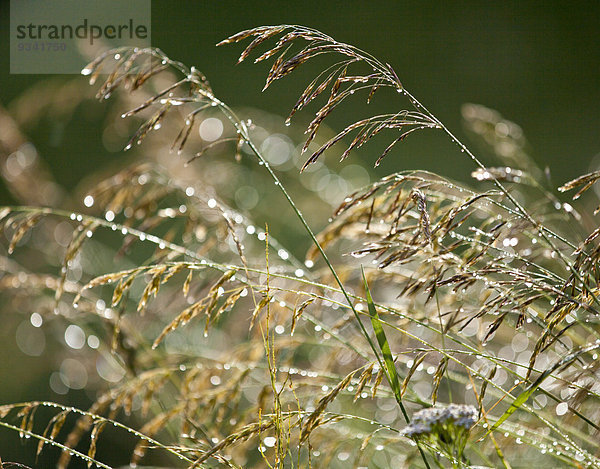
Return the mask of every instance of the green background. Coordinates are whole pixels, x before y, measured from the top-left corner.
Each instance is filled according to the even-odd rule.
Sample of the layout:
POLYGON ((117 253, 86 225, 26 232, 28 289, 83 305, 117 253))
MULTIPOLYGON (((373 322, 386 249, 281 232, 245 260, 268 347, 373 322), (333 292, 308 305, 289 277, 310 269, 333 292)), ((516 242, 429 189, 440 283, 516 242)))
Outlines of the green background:
MULTIPOLYGON (((522 2, 353 1, 345 2, 308 1, 304 2, 165 1, 153 0, 152 5, 152 43, 186 64, 194 64, 208 76, 217 95, 234 107, 255 106, 285 116, 310 76, 294 77, 286 83, 281 82, 260 94, 267 65, 255 66, 249 62, 234 66, 241 47, 212 47, 218 41, 240 30, 264 24, 290 23, 307 25, 323 31, 339 40, 353 44, 392 64, 406 87, 454 130, 460 131, 460 106, 466 102, 480 103, 495 109, 524 128, 538 162, 550 167, 558 183, 584 172, 600 148, 598 104, 600 100, 600 2, 522 2)), ((384 171, 425 166, 458 178, 466 171, 444 138, 422 134, 405 142, 386 163, 384 171)), ((59 176, 68 182, 77 181, 90 162, 77 150, 86 138, 97 139, 97 129, 90 128, 78 133, 79 137, 60 142, 60 148, 43 154, 57 170, 67 161, 73 177, 59 176)), ((37 75, 9 75, 8 54, 0 55, 0 101, 6 105, 26 87, 46 77, 37 75)), ((7 42, 8 1, 0 6, 0 27, 7 42)), ((95 151, 88 157, 103 160, 95 151)))
MULTIPOLYGON (((549 166, 555 186, 592 168, 594 158, 600 151, 600 2, 558 2, 374 1, 304 1, 284 2, 182 1, 152 0, 152 44, 164 50, 171 57, 198 68, 208 76, 217 96, 233 107, 256 107, 285 116, 311 76, 301 72, 260 93, 268 65, 235 64, 241 46, 214 47, 215 43, 240 30, 264 24, 294 23, 317 28, 340 41, 351 43, 392 64, 406 88, 461 137, 460 106, 469 101, 499 110, 504 116, 522 126, 538 165, 549 166)), ((70 189, 90 171, 119 161, 120 153, 109 153, 102 147, 98 119, 75 119, 66 126, 49 118, 30 137, 58 182, 70 189)), ((87 399, 84 394, 61 397, 49 395, 43 358, 26 357, 14 345, 14 326, 2 329, 2 355, 0 359, 0 403, 49 398, 80 404, 87 399)), ((450 177, 467 180, 472 167, 441 133, 423 132, 395 148, 378 170, 382 174, 409 168, 429 169, 450 177)), ((0 2, 0 103, 5 107, 27 87, 50 76, 9 74, 8 33, 9 2, 0 2)), ((21 447, 0 431, 0 456, 5 460, 33 464, 31 444, 21 447)), ((368 166, 377 156, 367 147, 360 152, 368 166)), ((7 190, 0 187, 0 204, 11 203, 7 190)), ((329 125, 344 124, 343 116, 334 115, 329 125)), ((373 101, 373 114, 389 103, 373 101)), ((0 304, 0 315, 7 314, 0 304)))

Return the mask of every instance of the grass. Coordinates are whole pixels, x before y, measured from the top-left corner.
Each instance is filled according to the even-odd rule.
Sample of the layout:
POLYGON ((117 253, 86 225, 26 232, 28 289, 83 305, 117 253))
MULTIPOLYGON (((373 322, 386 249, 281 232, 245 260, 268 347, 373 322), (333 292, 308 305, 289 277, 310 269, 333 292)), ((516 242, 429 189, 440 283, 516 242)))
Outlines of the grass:
MULTIPOLYGON (((0 405, 0 426, 39 440, 38 453, 48 446, 60 448, 59 468, 75 458, 107 468, 95 450, 109 432, 136 440, 123 462, 189 467, 463 467, 530 467, 531 463, 560 467, 599 467, 597 439, 598 278, 598 234, 586 205, 564 203, 528 154, 521 128, 484 106, 464 105, 463 118, 475 141, 495 153, 503 166, 488 167, 403 85, 391 65, 308 27, 284 25, 255 28, 232 36, 218 45, 250 40, 239 60, 272 61, 265 88, 318 58, 330 60, 301 93, 286 122, 309 106, 318 107, 299 152, 283 158, 266 143, 271 136, 257 119, 248 120, 217 97, 203 73, 171 59, 158 49, 119 49, 100 56, 83 70, 93 84, 103 76, 96 98, 116 100, 114 112, 133 124, 113 124, 116 133, 133 135, 124 148, 147 148, 145 158, 89 185, 79 210, 32 206, 6 207, 0 212, 7 245, 3 283, 15 307, 41 315, 44 323, 63 318, 100 342, 89 354, 103 358, 98 371, 107 383, 88 383, 98 396, 88 411, 46 401, 0 405), (323 161, 336 154, 343 161, 374 139, 388 139, 384 151, 373 158, 375 166, 408 136, 419 131, 442 132, 458 146, 457 157, 472 160, 474 184, 466 185, 420 170, 398 172, 344 194, 333 189, 338 204, 326 226, 316 234, 308 220, 320 211, 316 198, 283 172, 297 164, 307 179, 325 170, 328 183, 351 188, 352 182, 330 176, 323 161), (358 119, 326 139, 328 118, 360 97, 369 102, 382 94, 392 106, 390 113, 358 119), (231 185, 250 180, 267 195, 269 224, 256 224, 246 196, 231 185), (283 218, 287 229, 312 241, 303 260, 269 229, 283 218), (287 206, 273 201, 275 192, 287 206), (40 264, 39 253, 51 260, 40 264)), ((12 180, 15 192, 28 201, 25 180, 37 167, 23 164, 12 180)), ((578 188, 575 200, 600 177, 594 172, 559 187, 562 192, 578 188)), ((64 386, 77 387, 78 366, 61 373, 64 386)), ((275 141, 290 154, 289 136, 275 141)))

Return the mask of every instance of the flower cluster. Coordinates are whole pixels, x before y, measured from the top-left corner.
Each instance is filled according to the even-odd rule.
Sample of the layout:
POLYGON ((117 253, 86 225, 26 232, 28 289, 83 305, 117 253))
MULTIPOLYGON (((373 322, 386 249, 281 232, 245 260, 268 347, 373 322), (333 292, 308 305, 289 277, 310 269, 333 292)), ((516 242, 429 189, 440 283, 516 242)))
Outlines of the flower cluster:
POLYGON ((414 414, 412 422, 402 431, 403 435, 417 441, 426 442, 428 446, 433 447, 453 461, 463 461, 462 453, 466 444, 468 433, 477 420, 478 411, 474 406, 452 404, 443 408, 431 408, 423 409, 414 414))
POLYGON ((423 434, 434 432, 440 429, 436 427, 457 426, 469 430, 475 423, 477 419, 477 411, 474 406, 452 404, 444 408, 433 408, 422 409, 414 415, 411 424, 406 427, 402 432, 405 436, 412 437, 423 434))

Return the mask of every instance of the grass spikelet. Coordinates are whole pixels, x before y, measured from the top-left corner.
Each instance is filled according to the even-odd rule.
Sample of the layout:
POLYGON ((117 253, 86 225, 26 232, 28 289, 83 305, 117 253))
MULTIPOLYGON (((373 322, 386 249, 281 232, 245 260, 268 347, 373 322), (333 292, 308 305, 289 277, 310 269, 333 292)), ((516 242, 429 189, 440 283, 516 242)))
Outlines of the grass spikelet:
POLYGON ((315 301, 314 297, 309 299, 303 302, 296 308, 295 309, 292 316, 292 319, 290 331, 290 335, 293 335, 297 324, 297 320, 301 317, 306 308, 315 301))
POLYGON ((98 437, 106 425, 106 421, 97 422, 93 427, 90 437, 90 444, 87 455, 91 458, 88 462, 88 469, 92 467, 93 461, 92 461, 96 454, 96 452, 98 437))
POLYGON ((139 312, 144 310, 150 297, 152 296, 156 297, 159 290, 162 279, 163 274, 167 271, 167 265, 160 265, 148 270, 147 275, 151 275, 151 279, 147 284, 143 292, 140 300, 137 307, 137 311, 139 312))
POLYGON ((111 306, 114 307, 118 305, 122 299, 125 293, 129 290, 139 271, 139 270, 132 272, 127 278, 120 278, 117 285, 113 291, 111 302, 111 306))
POLYGON ((23 220, 17 225, 13 235, 12 236, 8 249, 8 253, 11 254, 13 253, 15 248, 19 242, 25 235, 30 230, 41 220, 43 215, 40 213, 33 213, 25 216, 23 220))
MULTIPOLYGON (((172 418, 181 412, 181 410, 178 405, 168 410, 157 415, 141 427, 140 433, 148 437, 151 437, 157 434, 160 430, 164 429, 172 418)), ((144 456, 148 448, 148 443, 147 439, 141 439, 136 446, 133 451, 130 465, 137 466, 139 462, 144 456)))
POLYGON ((208 335, 208 329, 210 324, 218 320, 219 317, 225 312, 233 308, 241 297, 246 287, 241 287, 236 289, 228 296, 220 307, 213 313, 207 311, 207 315, 206 322, 204 332, 205 336, 208 335))
MULTIPOLYGON (((64 410, 57 414, 52 417, 48 423, 42 435, 43 436, 48 438, 51 440, 55 440, 62 428, 65 422, 68 415, 70 411, 64 410)), ((36 455, 38 457, 46 443, 43 439, 39 441, 36 455)))
POLYGON ((250 323, 249 330, 253 330, 254 324, 260 312, 270 303, 273 298, 271 295, 267 295, 262 298, 260 302, 256 305, 252 313, 250 323))
POLYGON ((55 296, 56 301, 60 300, 62 295, 67 276, 67 273, 70 263, 81 250, 86 240, 91 237, 99 225, 98 222, 90 219, 91 220, 84 220, 76 229, 73 233, 72 238, 66 250, 63 260, 63 266, 61 270, 61 277, 60 284, 56 291, 55 296))
POLYGON ((338 394, 348 386, 356 372, 355 370, 348 374, 330 391, 319 399, 318 403, 316 405, 314 410, 303 423, 300 436, 300 442, 301 444, 307 440, 312 432, 319 426, 322 424, 321 416, 328 406, 338 395, 338 394))
POLYGON ((192 467, 196 468, 219 452, 231 446, 236 443, 241 442, 250 438, 258 435, 273 427, 275 423, 270 419, 263 419, 259 422, 255 422, 244 426, 220 441, 209 450, 207 451, 194 461, 192 467))
MULTIPOLYGON (((195 317, 203 312, 207 315, 207 327, 210 320, 211 312, 215 306, 220 295, 219 292, 223 284, 230 280, 235 274, 237 270, 229 270, 219 278, 219 280, 212 286, 207 295, 184 310, 174 319, 168 324, 154 341, 152 348, 155 349, 160 343, 166 335, 181 326, 185 325, 195 317)), ((230 300, 235 303, 241 295, 242 288, 234 294, 230 296, 230 300)), ((204 332, 207 333, 206 327, 204 332)))
POLYGON ((207 306, 207 299, 203 298, 184 310, 172 321, 167 325, 156 339, 152 345, 152 348, 156 348, 164 338, 167 334, 181 326, 186 324, 195 317, 203 311, 204 311, 207 306))
POLYGON ((372 365, 367 366, 365 370, 361 374, 358 379, 358 384, 356 387, 356 391, 354 395, 353 402, 356 402, 360 398, 363 391, 365 387, 369 382, 371 380, 374 368, 374 363, 370 364, 372 365))
POLYGON ((599 179, 600 179, 600 171, 596 171, 591 173, 580 176, 566 183, 558 188, 559 191, 564 192, 568 191, 581 186, 578 191, 573 197, 574 200, 577 199, 599 179))
POLYGON ((418 210, 420 215, 419 222, 421 231, 425 238, 427 242, 431 242, 431 238, 430 221, 429 216, 427 211, 426 200, 425 195, 421 191, 417 189, 413 189, 411 194, 414 202, 418 210))
POLYGON ((22 438, 26 432, 30 433, 33 428, 35 414, 38 408, 38 404, 35 402, 28 404, 20 410, 17 416, 21 419, 20 430, 21 430, 20 434, 22 438))
MULTIPOLYGON (((448 356, 444 356, 441 360, 436 369, 433 376, 433 379, 431 395, 431 402, 435 405, 437 401, 438 393, 440 385, 448 366, 449 360, 448 356)), ((483 383, 486 384, 487 382, 483 383)))
POLYGON ((400 390, 400 396, 404 396, 408 385, 410 381, 417 369, 421 364, 427 356, 427 353, 421 353, 414 359, 413 363, 405 377, 402 383, 400 390))
POLYGON ((498 367, 494 366, 490 371, 483 382, 481 386, 481 388, 480 392, 478 396, 479 405, 480 409, 484 408, 483 404, 488 385, 494 377, 495 376, 498 369, 498 367))
POLYGON ((379 369, 371 387, 371 396, 374 400, 375 396, 376 398, 377 392, 383 381, 383 379, 385 375, 385 369, 383 368, 379 368, 379 369))
MULTIPOLYGON (((262 34, 255 35, 255 39, 247 46, 241 54, 238 60, 238 64, 245 60, 256 47, 271 37, 278 34, 284 30, 284 27, 275 27, 266 29, 262 34)), ((226 44, 230 42, 236 42, 242 38, 232 41, 222 41, 216 45, 221 45, 226 44)))
POLYGON ((182 290, 183 295, 187 297, 189 293, 189 290, 190 286, 193 276, 193 270, 189 270, 189 271, 188 275, 187 275, 183 285, 182 290))

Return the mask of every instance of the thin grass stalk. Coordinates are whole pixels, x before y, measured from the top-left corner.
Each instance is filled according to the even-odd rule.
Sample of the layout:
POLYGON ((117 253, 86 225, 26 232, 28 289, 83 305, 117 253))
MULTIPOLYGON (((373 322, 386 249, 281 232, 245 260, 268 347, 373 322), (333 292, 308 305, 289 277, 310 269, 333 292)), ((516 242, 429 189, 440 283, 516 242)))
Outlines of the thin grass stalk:
MULTIPOLYGON (((92 419, 96 422, 104 422, 131 434, 137 438, 144 440, 184 460, 192 464, 192 460, 182 455, 171 446, 165 445, 154 439, 138 431, 115 420, 98 415, 70 406, 66 406, 52 402, 42 401, 34 401, 33 405, 51 408, 57 408, 67 412, 88 417, 92 419)), ((0 425, 23 432, 23 433, 52 445, 57 446, 66 451, 74 451, 79 456, 76 451, 53 440, 48 439, 42 436, 31 432, 27 434, 26 429, 19 428, 0 420, 0 425)), ((32 404, 32 401, 8 405, 12 408, 26 407, 32 404)), ((93 463, 111 469, 109 466, 104 465, 100 462, 94 460, 93 463)), ((88 456, 83 454, 85 461, 89 460, 88 456)))
MULTIPOLYGON (((550 238, 545 227, 534 219, 529 213, 514 197, 495 176, 494 174, 490 173, 490 179, 493 183, 510 201, 514 205, 521 216, 531 223, 531 225, 537 229, 540 235, 566 266, 577 279, 596 304, 600 307, 600 301, 589 285, 583 280, 578 272, 559 249, 555 245, 550 238)), ((439 125, 442 131, 446 133, 452 142, 459 146, 461 152, 466 153, 469 158, 482 170, 487 170, 487 168, 471 151, 465 144, 461 141, 430 111, 408 91, 402 86, 402 93, 406 95, 416 108, 420 109, 439 125)))

